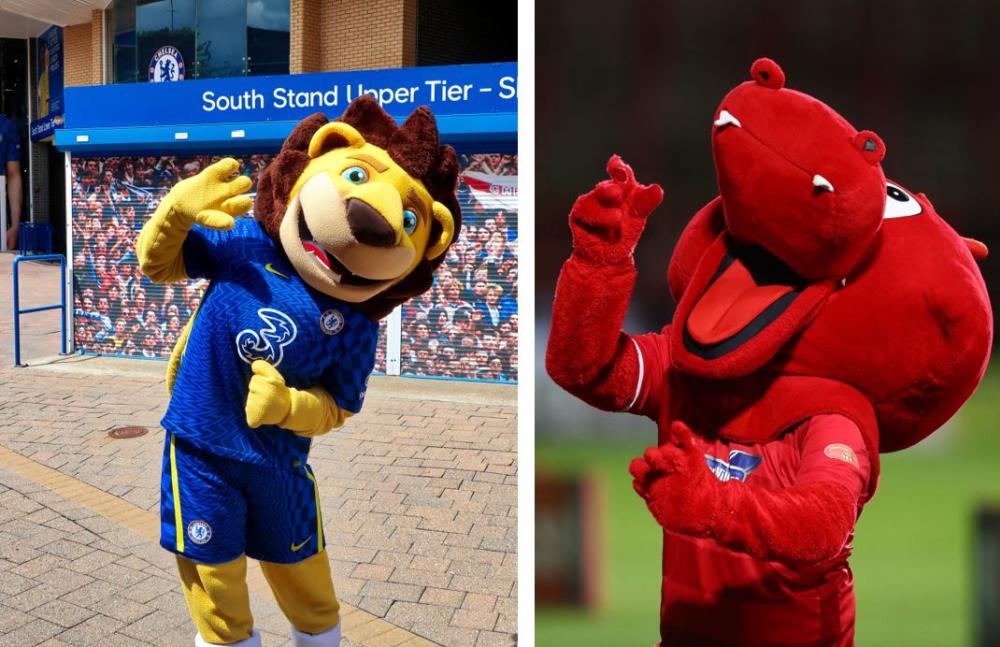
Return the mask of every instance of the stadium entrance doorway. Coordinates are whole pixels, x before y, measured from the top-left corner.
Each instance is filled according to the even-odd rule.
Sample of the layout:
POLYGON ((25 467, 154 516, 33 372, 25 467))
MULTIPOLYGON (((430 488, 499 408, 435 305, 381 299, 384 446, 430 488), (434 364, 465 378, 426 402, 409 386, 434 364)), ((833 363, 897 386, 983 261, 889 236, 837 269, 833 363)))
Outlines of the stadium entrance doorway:
MULTIPOLYGON (((17 132, 21 151, 21 164, 22 186, 26 189, 29 185, 29 164, 27 160, 28 140, 28 52, 27 39, 11 38, 0 38, 0 113, 12 122, 17 132)), ((28 221, 28 190, 24 190, 22 194, 22 220, 28 221)), ((5 200, 2 225, 4 234, 9 219, 5 200)), ((0 248, 5 248, 6 236, 0 237, 0 248)), ((0 175, 6 174, 6 168, 1 168, 0 175)))

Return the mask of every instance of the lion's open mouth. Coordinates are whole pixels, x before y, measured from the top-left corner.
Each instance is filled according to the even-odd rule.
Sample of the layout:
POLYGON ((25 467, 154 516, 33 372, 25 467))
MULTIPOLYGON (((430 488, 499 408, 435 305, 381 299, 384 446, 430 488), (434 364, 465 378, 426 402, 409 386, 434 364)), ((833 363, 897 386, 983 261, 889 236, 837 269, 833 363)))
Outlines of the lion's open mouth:
POLYGON ((339 282, 347 285, 360 286, 367 286, 381 284, 381 280, 370 279, 353 273, 331 252, 314 240, 313 236, 307 225, 304 216, 299 218, 299 232, 302 245, 306 252, 312 256, 318 264, 339 276, 339 282))

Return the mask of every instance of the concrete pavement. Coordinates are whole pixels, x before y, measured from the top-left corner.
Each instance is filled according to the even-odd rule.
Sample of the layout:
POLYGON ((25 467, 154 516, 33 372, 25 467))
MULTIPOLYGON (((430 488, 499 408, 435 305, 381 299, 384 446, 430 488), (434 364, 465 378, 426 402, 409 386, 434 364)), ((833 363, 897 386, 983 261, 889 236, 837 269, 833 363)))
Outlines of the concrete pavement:
MULTIPOLYGON (((0 645, 191 645, 194 631, 185 611, 172 557, 157 545, 159 476, 163 432, 157 424, 166 404, 162 362, 75 357, 29 361, 29 368, 12 368, 10 255, 0 257, 0 645), (147 426, 149 434, 119 441, 106 435, 112 428, 130 425, 147 426)), ((516 412, 515 387, 394 378, 373 378, 365 409, 342 429, 316 440, 310 461, 318 477, 335 583, 344 607, 345 645, 510 645, 516 641, 516 412)), ((287 644, 287 627, 256 566, 250 577, 255 616, 269 646, 287 644)), ((51 356, 58 348, 58 314, 44 313, 25 317, 23 357, 51 356)), ((58 299, 58 269, 30 263, 23 267, 22 297, 30 305, 58 299)))

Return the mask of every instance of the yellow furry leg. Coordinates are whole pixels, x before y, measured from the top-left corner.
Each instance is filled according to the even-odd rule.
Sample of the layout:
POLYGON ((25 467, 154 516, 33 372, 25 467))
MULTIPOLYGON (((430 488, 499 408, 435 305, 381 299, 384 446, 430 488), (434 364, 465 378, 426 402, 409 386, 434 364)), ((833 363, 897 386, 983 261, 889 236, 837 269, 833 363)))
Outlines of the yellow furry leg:
POLYGON ((333 586, 328 556, 324 550, 308 558, 295 564, 282 564, 267 562, 260 562, 264 574, 282 611, 294 628, 301 632, 309 634, 320 634, 336 626, 339 622, 339 604, 333 586))
POLYGON ((245 555, 228 563, 213 565, 199 564, 177 555, 178 567, 189 612, 200 635, 208 643, 224 645, 238 642, 251 637, 253 624, 246 578, 247 564, 245 555))

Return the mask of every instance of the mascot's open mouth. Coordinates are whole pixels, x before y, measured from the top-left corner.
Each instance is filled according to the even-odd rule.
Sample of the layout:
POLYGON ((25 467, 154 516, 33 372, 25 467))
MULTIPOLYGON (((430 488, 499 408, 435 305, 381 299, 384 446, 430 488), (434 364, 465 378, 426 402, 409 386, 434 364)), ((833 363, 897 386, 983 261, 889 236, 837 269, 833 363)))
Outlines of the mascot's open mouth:
POLYGON ((385 282, 381 280, 371 279, 353 273, 331 252, 320 243, 316 242, 303 217, 299 221, 299 232, 303 247, 321 266, 339 276, 339 282, 347 285, 360 286, 368 286, 375 285, 385 282))
POLYGON ((705 359, 718 358, 742 346, 781 316, 809 284, 777 258, 758 246, 739 246, 732 244, 727 249, 701 296, 693 305, 684 327, 684 344, 688 351, 705 359))

